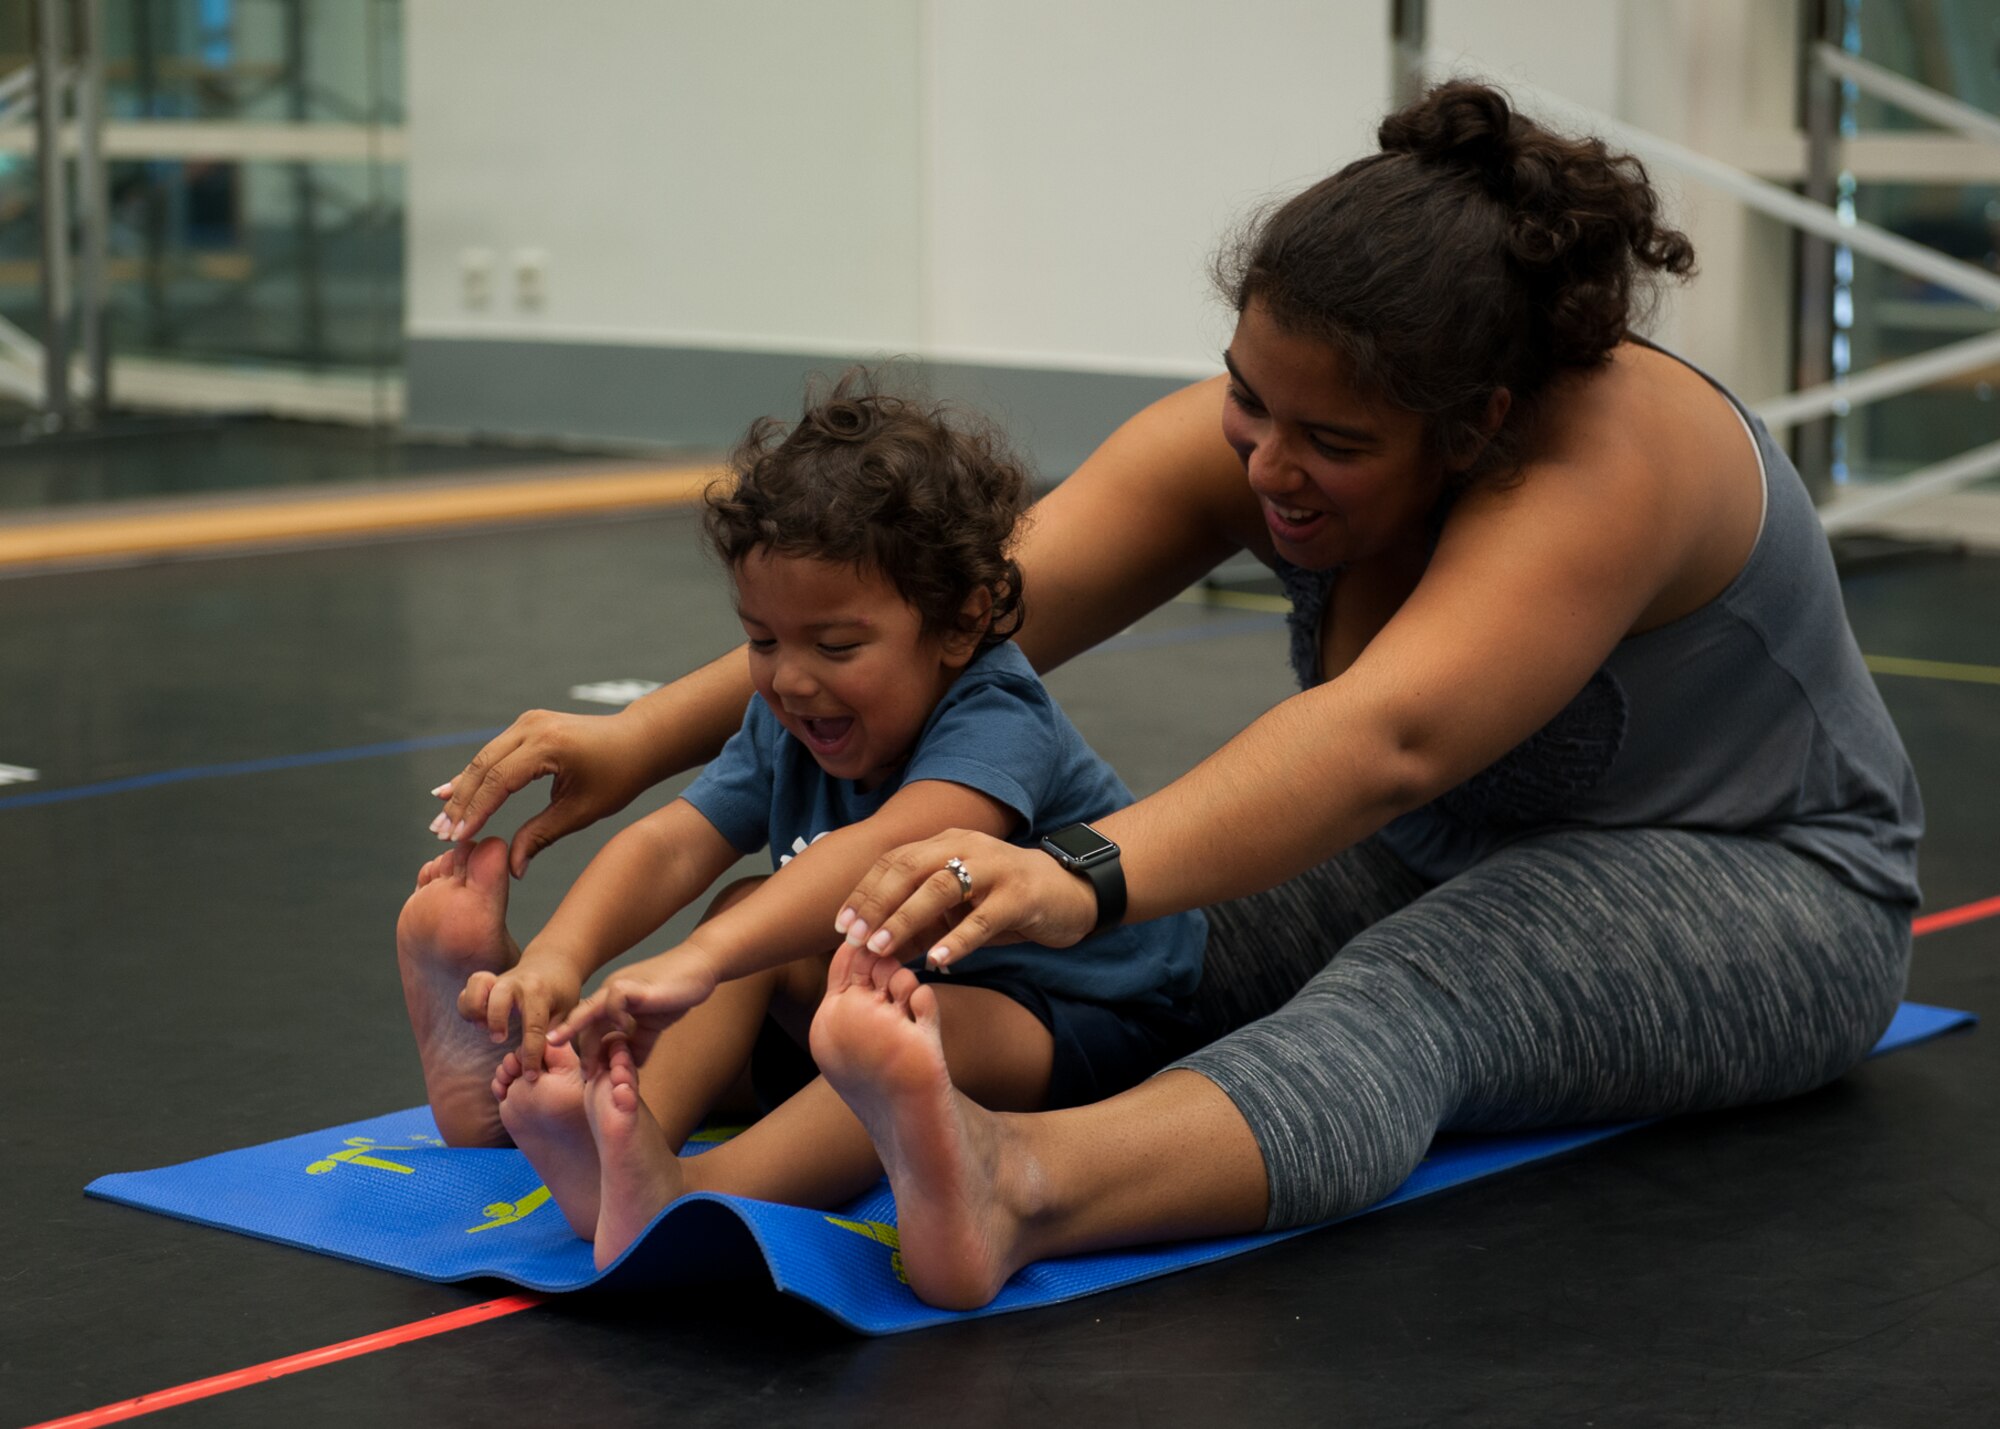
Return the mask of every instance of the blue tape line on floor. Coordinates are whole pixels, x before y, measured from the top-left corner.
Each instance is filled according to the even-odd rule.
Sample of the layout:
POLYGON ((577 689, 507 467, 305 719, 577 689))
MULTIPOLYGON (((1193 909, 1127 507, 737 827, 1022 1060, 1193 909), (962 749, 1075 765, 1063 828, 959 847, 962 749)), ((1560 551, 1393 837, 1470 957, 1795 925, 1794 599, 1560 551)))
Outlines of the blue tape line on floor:
MULTIPOLYGON (((420 1108, 162 1169, 105 1176, 86 1188, 92 1196, 436 1281, 495 1276, 535 1290, 654 1286, 766 1273, 777 1289, 805 1300, 856 1331, 888 1334, 968 1317, 921 1304, 901 1281, 895 1207, 885 1183, 835 1214, 733 1197, 694 1194, 667 1207, 619 1262, 602 1274, 594 1269, 590 1246, 572 1234, 527 1161, 517 1151, 444 1148, 427 1111, 420 1108)), ((1293 1231, 1138 1248, 1040 1263, 1021 1270, 979 1316, 1050 1304, 1221 1259, 1304 1232, 1293 1231)), ((1370 1211, 1554 1155, 1649 1123, 1625 1123, 1497 1136, 1442 1138, 1402 1187, 1370 1211)), ((1877 1055, 1975 1022, 1971 1013, 1905 1003, 1875 1049, 1877 1055)))
POLYGON ((242 776, 402 754, 455 745, 483 744, 503 731, 496 728, 423 736, 323 751, 188 767, 85 784, 0 797, 0 810, 55 804, 196 780, 242 776))
MULTIPOLYGON (((483 744, 503 731, 497 728, 416 737, 332 750, 181 768, 78 785, 0 796, 0 810, 46 806, 191 781, 266 773, 400 754, 462 744, 483 744)), ((1110 639, 1086 654, 1115 653, 1225 637, 1283 625, 1283 616, 1259 614, 1237 619, 1199 623, 1162 630, 1129 632, 1110 639)))

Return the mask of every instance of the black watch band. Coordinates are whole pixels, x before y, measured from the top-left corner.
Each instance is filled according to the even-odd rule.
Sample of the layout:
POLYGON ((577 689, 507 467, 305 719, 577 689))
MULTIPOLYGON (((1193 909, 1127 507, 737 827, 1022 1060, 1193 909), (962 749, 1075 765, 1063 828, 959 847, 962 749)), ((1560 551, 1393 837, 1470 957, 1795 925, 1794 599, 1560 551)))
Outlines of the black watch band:
POLYGON ((1127 892, 1118 846, 1087 824, 1076 823, 1057 830, 1043 838, 1041 846, 1067 870, 1083 877, 1093 886, 1099 913, 1092 933, 1101 932, 1121 922, 1127 906, 1127 892))

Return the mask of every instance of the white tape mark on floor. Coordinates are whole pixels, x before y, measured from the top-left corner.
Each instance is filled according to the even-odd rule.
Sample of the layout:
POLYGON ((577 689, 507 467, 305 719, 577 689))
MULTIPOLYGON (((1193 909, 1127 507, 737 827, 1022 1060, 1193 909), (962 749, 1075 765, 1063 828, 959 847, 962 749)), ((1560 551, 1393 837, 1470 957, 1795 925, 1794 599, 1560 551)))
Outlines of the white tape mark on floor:
POLYGON ((0 763, 0 785, 33 782, 39 779, 39 771, 32 768, 0 763))
POLYGON ((583 701, 619 705, 626 705, 660 687, 659 683, 638 679, 620 679, 573 686, 569 692, 570 698, 583 701))

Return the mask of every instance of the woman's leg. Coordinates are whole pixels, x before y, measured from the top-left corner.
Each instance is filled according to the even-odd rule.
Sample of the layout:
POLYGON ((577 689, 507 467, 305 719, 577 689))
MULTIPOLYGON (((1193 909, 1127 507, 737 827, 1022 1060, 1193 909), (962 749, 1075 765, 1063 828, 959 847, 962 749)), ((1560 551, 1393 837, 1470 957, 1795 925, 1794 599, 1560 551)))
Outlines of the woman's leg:
POLYGON ((1430 886, 1401 863, 1379 840, 1370 839, 1273 889, 1206 909, 1210 927, 1202 982, 1194 997, 1194 1012, 1208 1042, 1277 1010, 1301 989, 1352 937, 1419 898, 1430 886))
POLYGON ((1859 896, 1819 865, 1764 840, 1663 830, 1565 832, 1514 844, 1351 941, 1334 962, 1281 1011, 1185 1061, 1228 1093, 1254 1131, 1270 1175, 1272 1227, 1305 1224, 1363 1208, 1401 1183, 1440 1129, 1484 1131, 1655 1115, 1779 1099, 1824 1084, 1861 1059, 1887 1023, 1903 990, 1910 943, 1907 912, 1859 896))
POLYGON ((1486 1129, 1672 1112, 1782 1097, 1823 1084, 1866 1054, 1900 997, 1910 944, 1906 912, 1857 896, 1819 866, 1764 841, 1696 834, 1634 831, 1551 835, 1520 843, 1360 934, 1292 1003, 1135 1089, 1098 1105, 1033 1116, 995 1116, 901 1068, 916 1037, 821 1056, 822 1068, 868 1126, 897 1190, 904 1262, 914 1288, 934 1304, 981 1305, 1022 1265, 1041 1258, 1139 1242, 1305 1224, 1363 1207, 1401 1183, 1441 1126, 1486 1129))

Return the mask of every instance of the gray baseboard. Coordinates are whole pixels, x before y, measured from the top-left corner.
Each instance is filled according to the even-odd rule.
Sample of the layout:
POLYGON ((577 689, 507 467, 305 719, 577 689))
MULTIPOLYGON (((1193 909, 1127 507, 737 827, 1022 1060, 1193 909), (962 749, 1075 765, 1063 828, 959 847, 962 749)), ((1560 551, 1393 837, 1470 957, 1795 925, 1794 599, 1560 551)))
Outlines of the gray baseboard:
MULTIPOLYGON (((796 414, 809 377, 836 375, 851 362, 880 361, 881 354, 838 356, 639 345, 411 337, 406 348, 407 426, 416 431, 589 443, 661 445, 711 451, 727 448, 757 416, 796 414)), ((905 359, 899 366, 938 398, 963 403, 998 420, 1044 481, 1060 480, 1130 414, 1185 383, 1181 379, 905 359)))

